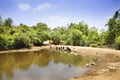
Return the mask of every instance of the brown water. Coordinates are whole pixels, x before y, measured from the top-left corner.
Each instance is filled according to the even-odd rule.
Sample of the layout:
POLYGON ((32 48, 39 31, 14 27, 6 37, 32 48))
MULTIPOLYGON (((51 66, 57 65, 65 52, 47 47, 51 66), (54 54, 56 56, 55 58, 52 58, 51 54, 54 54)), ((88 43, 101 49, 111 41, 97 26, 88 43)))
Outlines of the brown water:
POLYGON ((66 78, 75 77, 83 74, 89 69, 85 67, 84 67, 87 62, 92 61, 92 59, 88 57, 78 56, 73 55, 73 54, 66 53, 54 52, 46 51, 44 52, 38 52, 20 53, 16 53, 4 54, 0 54, 0 80, 64 80, 66 78))

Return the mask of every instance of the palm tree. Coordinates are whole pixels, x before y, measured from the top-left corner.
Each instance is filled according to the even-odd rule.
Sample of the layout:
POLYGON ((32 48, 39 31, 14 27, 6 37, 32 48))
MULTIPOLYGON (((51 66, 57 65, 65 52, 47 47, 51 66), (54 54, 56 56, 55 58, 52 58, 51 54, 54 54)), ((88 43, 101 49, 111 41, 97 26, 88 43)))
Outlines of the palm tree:
POLYGON ((111 19, 110 18, 107 24, 106 24, 108 27, 109 35, 108 33, 107 39, 107 43, 111 44, 114 43, 116 35, 117 30, 116 32, 117 29, 117 25, 116 25, 118 21, 120 18, 120 9, 118 10, 117 10, 111 19))
POLYGON ((116 11, 113 17, 113 19, 120 19, 120 9, 116 11))
POLYGON ((117 22, 120 18, 120 9, 118 10, 117 10, 111 19, 109 19, 108 23, 105 25, 108 25, 109 29, 109 31, 114 31, 116 28, 116 24, 117 22))

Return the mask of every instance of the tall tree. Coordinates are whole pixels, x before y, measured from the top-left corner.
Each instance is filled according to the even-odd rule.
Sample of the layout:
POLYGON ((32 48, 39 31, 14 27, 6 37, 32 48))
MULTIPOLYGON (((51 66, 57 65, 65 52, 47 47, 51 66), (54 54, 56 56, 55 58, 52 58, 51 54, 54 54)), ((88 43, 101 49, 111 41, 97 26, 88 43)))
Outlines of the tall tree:
POLYGON ((108 28, 109 33, 107 37, 106 43, 110 45, 115 43, 115 39, 116 37, 120 32, 119 27, 120 29, 120 23, 119 25, 120 17, 120 8, 119 11, 118 9, 110 20, 109 18, 108 24, 107 22, 108 28))
POLYGON ((120 9, 116 11, 113 17, 113 19, 120 19, 120 9))
POLYGON ((8 27, 12 27, 13 20, 10 18, 9 18, 5 20, 4 25, 8 27))
POLYGON ((43 31, 49 31, 51 29, 49 29, 47 24, 45 23, 39 22, 41 23, 37 23, 36 27, 34 28, 40 31, 41 31, 45 30, 43 31))
POLYGON ((2 25, 3 21, 2 23, 2 18, 0 14, 0 25, 2 25))
POLYGON ((82 32, 77 29, 73 29, 72 32, 72 45, 76 46, 77 45, 81 45, 80 42, 81 44, 82 36, 82 32))

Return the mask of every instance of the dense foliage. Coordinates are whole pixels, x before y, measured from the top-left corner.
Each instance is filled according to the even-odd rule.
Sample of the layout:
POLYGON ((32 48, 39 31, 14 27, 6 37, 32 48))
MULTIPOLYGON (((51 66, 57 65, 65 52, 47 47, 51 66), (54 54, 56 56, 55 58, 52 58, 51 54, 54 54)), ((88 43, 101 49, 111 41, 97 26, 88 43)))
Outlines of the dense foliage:
POLYGON ((40 22, 33 26, 28 26, 24 24, 20 24, 19 26, 14 26, 13 24, 13 20, 10 18, 8 18, 4 20, 3 21, 1 15, 0 18, 0 50, 14 49, 23 48, 29 48, 33 46, 40 46, 42 45, 44 41, 49 40, 53 40, 54 44, 75 45, 73 46, 84 46, 101 47, 105 47, 103 46, 109 47, 113 47, 119 49, 120 49, 120 10, 117 10, 111 19, 110 18, 108 22, 106 25, 108 26, 108 30, 104 30, 98 31, 99 30, 95 27, 91 27, 91 29, 87 24, 83 22, 79 22, 78 24, 74 23, 69 24, 67 27, 57 27, 53 29, 51 29, 46 25, 48 24, 42 23, 40 22))

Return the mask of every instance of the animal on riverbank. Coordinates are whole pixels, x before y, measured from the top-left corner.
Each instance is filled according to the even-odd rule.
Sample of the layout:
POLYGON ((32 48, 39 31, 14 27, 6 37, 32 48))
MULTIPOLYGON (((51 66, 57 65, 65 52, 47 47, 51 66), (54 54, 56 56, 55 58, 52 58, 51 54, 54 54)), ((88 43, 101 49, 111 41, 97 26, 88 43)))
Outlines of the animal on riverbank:
MULTIPOLYGON (((67 52, 68 53, 72 51, 71 48, 63 46, 56 46, 55 49, 57 51, 67 52)), ((51 48, 50 47, 50 49, 51 49, 51 48)))
POLYGON ((70 52, 71 52, 71 49, 68 47, 67 46, 65 51, 70 52))

